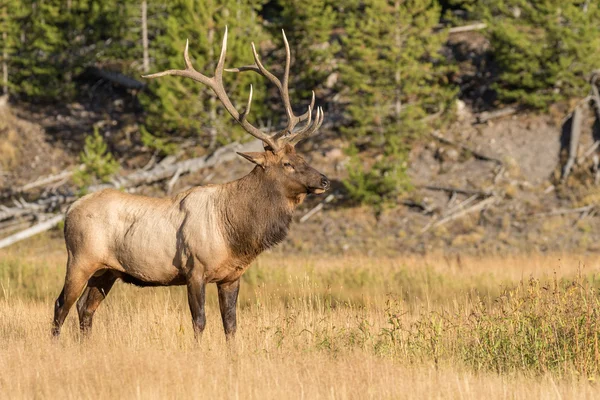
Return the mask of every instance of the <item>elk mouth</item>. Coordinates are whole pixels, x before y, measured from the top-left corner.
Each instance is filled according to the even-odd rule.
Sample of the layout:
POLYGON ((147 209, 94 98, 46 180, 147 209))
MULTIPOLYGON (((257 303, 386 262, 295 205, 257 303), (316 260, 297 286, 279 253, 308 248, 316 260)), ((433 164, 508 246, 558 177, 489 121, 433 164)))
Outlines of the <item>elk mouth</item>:
POLYGON ((321 177, 320 186, 316 187, 310 187, 308 188, 310 193, 316 194, 318 195, 324 193, 330 186, 330 182, 328 178, 324 175, 321 174, 321 177))

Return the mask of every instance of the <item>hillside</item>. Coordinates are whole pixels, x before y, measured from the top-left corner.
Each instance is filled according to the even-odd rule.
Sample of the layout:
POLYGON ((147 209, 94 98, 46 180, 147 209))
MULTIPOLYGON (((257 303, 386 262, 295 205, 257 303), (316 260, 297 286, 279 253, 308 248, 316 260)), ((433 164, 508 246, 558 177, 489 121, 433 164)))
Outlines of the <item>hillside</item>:
MULTIPOLYGON (((370 254, 419 253, 518 253, 572 250, 583 252, 600 250, 600 229, 596 205, 600 197, 597 148, 600 129, 593 108, 585 106, 589 98, 554 102, 546 109, 532 111, 517 104, 506 106, 497 101, 498 66, 491 52, 489 38, 479 31, 459 32, 448 36, 441 53, 457 67, 452 73, 452 82, 459 90, 449 110, 428 115, 424 119, 433 121, 412 141, 405 161, 412 188, 396 195, 382 205, 360 205, 344 184, 348 177, 351 148, 360 146, 359 161, 365 172, 387 157, 369 126, 364 136, 348 136, 348 91, 335 92, 336 72, 328 76, 318 95, 326 100, 326 120, 320 135, 301 145, 300 150, 311 164, 333 180, 332 191, 320 197, 310 196, 296 214, 295 225, 286 241, 274 251, 332 253, 357 252, 370 254), (571 174, 564 182, 561 175, 568 158, 572 126, 570 117, 574 108, 580 109, 581 133, 571 174)), ((66 209, 66 203, 81 194, 71 175, 79 166, 86 138, 97 128, 121 168, 112 181, 121 183, 136 172, 142 178, 126 190, 153 196, 173 194, 192 186, 225 182, 244 176, 253 166, 235 155, 233 146, 219 148, 219 141, 234 140, 239 134, 228 131, 230 125, 219 125, 220 138, 172 134, 166 138, 178 150, 168 156, 156 143, 149 145, 141 132, 147 121, 147 110, 139 98, 148 97, 149 87, 132 89, 121 82, 99 77, 87 71, 76 79, 82 94, 69 102, 0 101, 0 214, 0 238, 22 230, 66 209), (177 162, 198 160, 208 168, 197 168, 190 174, 177 172, 177 162), (161 168, 170 171, 146 185, 146 176, 161 168)), ((386 142, 399 133, 390 132, 386 142)))
MULTIPOLYGON (((410 155, 409 172, 415 189, 378 212, 371 207, 356 205, 349 200, 342 181, 346 178, 347 144, 332 131, 325 131, 317 141, 304 144, 301 150, 310 163, 333 179, 333 198, 311 196, 298 212, 292 233, 278 251, 335 253, 348 252, 365 252, 369 254, 385 254, 399 252, 501 253, 573 250, 586 252, 600 249, 594 205, 600 193, 592 184, 591 157, 582 161, 566 184, 559 184, 557 178, 561 165, 561 120, 551 115, 517 114, 480 123, 481 114, 472 114, 468 106, 443 135, 435 132, 415 146, 410 155), (323 209, 301 223, 300 219, 321 202, 323 209)), ((35 189, 17 195, 18 189, 31 182, 72 169, 77 165, 84 125, 96 123, 115 110, 101 114, 83 104, 73 104, 61 110, 49 109, 39 114, 20 107, 3 108, 0 131, 3 171, 0 180, 5 206, 11 206, 11 198, 22 198, 29 201, 48 194, 35 189)), ((111 148, 124 166, 118 174, 125 176, 149 163, 152 155, 136 142, 136 128, 134 115, 130 113, 121 118, 118 113, 106 123, 115 126, 109 133, 111 148)), ((175 193, 193 185, 225 182, 242 176, 253 167, 239 157, 220 165, 181 177, 170 190, 175 193)), ((585 121, 580 147, 580 156, 592 145, 592 114, 586 110, 585 121)), ((158 196, 166 195, 166 181, 138 187, 135 192, 158 196)), ((54 194, 74 191, 72 182, 66 177, 45 188, 54 194)), ((178 157, 187 158, 207 152, 200 145, 189 145, 178 157)), ((7 234, 34 222, 29 220, 3 232, 7 234)))

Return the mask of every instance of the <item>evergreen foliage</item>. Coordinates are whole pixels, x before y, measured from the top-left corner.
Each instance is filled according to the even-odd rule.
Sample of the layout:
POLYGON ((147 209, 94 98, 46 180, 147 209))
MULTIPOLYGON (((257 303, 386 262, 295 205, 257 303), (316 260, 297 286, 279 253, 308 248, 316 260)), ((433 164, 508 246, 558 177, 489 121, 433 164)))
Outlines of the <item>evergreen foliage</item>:
POLYGON ((18 48, 19 42, 19 33, 21 21, 24 11, 21 0, 5 0, 0 5, 0 64, 2 69, 7 68, 6 75, 7 82, 4 82, 4 70, 0 71, 0 81, 0 86, 7 86, 6 91, 12 91, 10 76, 10 66, 12 59, 18 48))
MULTIPOLYGON (((451 113, 445 113, 458 91, 449 80, 455 69, 440 53, 448 37, 440 25, 456 18, 441 18, 442 10, 466 9, 469 19, 485 21, 498 74, 496 85, 500 100, 538 108, 587 94, 589 74, 600 67, 600 2, 584 0, 322 0, 177 0, 166 2, 147 0, 147 12, 150 72, 184 67, 183 54, 186 39, 190 40, 189 52, 196 70, 212 77, 219 55, 225 26, 230 28, 226 66, 236 67, 253 63, 250 43, 254 41, 266 67, 279 76, 284 63, 281 29, 285 29, 292 50, 291 91, 292 101, 302 113, 314 88, 320 105, 324 105, 329 119, 349 144, 348 178, 344 183, 351 197, 358 202, 380 205, 411 189, 407 173, 407 157, 414 142, 425 132, 444 123, 451 113)), ((87 88, 83 73, 90 66, 116 71, 137 78, 142 72, 141 0, 0 0, 0 67, 7 65, 9 92, 16 101, 70 102, 77 99, 79 87, 87 88)), ((248 136, 235 124, 209 88, 187 79, 172 77, 151 80, 138 97, 145 110, 140 134, 143 144, 163 155, 175 152, 174 137, 197 137, 210 146, 248 136)), ((241 110, 245 105, 250 84, 254 87, 253 107, 249 118, 254 125, 279 127, 284 117, 275 89, 256 73, 225 73, 225 86, 235 106, 241 110)), ((98 159, 86 155, 88 164, 109 156, 95 135, 88 154, 102 153, 98 159)), ((92 168, 85 172, 102 178, 107 171, 92 168)), ((110 172, 114 161, 108 158, 104 164, 110 172)))
POLYGON ((599 1, 567 0, 485 0, 474 3, 468 7, 476 18, 480 18, 488 22, 487 33, 490 39, 494 56, 500 70, 500 77, 496 86, 500 99, 505 102, 518 102, 534 108, 544 108, 554 102, 571 98, 585 96, 589 90, 588 78, 591 72, 600 67, 600 5, 599 1))
POLYGON ((83 165, 83 169, 78 169, 73 175, 73 179, 74 183, 84 189, 96 181, 108 182, 113 175, 118 171, 119 165, 108 150, 107 145, 99 132, 98 127, 95 126, 93 135, 86 136, 84 150, 80 154, 80 161, 83 165))
POLYGON ((353 1, 346 11, 344 19, 345 35, 342 41, 343 63, 340 67, 342 83, 347 91, 348 104, 346 108, 350 123, 343 130, 351 141, 364 148, 383 149, 381 159, 368 168, 357 163, 352 167, 346 185, 350 193, 364 193, 354 196, 360 201, 372 203, 377 200, 396 195, 407 189, 406 162, 408 147, 413 140, 425 131, 428 125, 427 116, 444 111, 457 90, 447 83, 449 68, 438 53, 446 39, 445 31, 435 31, 441 12, 439 4, 432 0, 370 0, 366 1, 353 1))
POLYGON ((120 46, 124 43, 118 35, 127 32, 120 28, 128 23, 127 19, 119 20, 121 14, 117 11, 131 1, 72 0, 68 2, 57 0, 36 1, 32 0, 13 0, 15 7, 9 7, 19 26, 18 39, 13 39, 14 56, 10 58, 11 72, 10 78, 14 93, 33 101, 53 101, 57 99, 71 99, 78 93, 74 79, 82 73, 86 67, 115 55, 123 56, 124 52, 111 51, 111 44, 115 43, 120 46))
MULTIPOLYGON (((339 25, 339 10, 335 9, 339 2, 318 0, 278 0, 278 4, 282 11, 276 19, 275 29, 271 29, 271 34, 279 49, 283 49, 283 43, 281 29, 283 29, 290 44, 292 56, 290 91, 292 98, 296 97, 298 100, 310 98, 312 89, 318 90, 323 87, 327 78, 336 70, 335 61, 335 55, 340 49, 338 42, 331 40, 332 33, 335 27, 339 25)), ((292 102, 297 105, 297 100, 292 102)))
MULTIPOLYGON (((218 2, 199 0, 179 0, 169 3, 164 34, 157 39, 156 63, 152 66, 154 70, 179 69, 184 68, 183 55, 186 39, 189 39, 189 53, 196 70, 208 76, 213 75, 219 57, 225 25, 229 29, 226 66, 235 67, 253 63, 250 44, 252 40, 259 46, 265 37, 262 29, 262 25, 256 11, 257 2, 246 0, 226 0, 218 2)), ((175 133, 180 136, 202 136, 208 132, 213 139, 224 140, 235 138, 241 133, 209 88, 191 80, 171 77, 150 81, 151 91, 142 95, 141 100, 147 111, 146 128, 156 134, 175 133)), ((263 116, 265 92, 263 79, 255 74, 235 74, 225 72, 224 79, 228 93, 234 104, 241 110, 247 99, 250 84, 254 84, 253 104, 251 118, 255 119, 263 116)))
POLYGON ((147 130, 145 126, 140 126, 140 132, 142 143, 149 148, 155 150, 159 154, 164 156, 173 154, 177 151, 177 147, 174 143, 170 143, 167 138, 163 137, 159 137, 152 134, 147 130))

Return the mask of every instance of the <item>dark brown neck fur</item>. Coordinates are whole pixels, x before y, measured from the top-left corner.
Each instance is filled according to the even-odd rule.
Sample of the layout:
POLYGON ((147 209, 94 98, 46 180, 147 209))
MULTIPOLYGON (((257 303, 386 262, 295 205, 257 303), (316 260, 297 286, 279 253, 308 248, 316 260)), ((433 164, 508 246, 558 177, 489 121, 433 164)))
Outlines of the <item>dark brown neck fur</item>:
POLYGON ((222 207, 225 235, 233 255, 249 262, 263 251, 281 242, 287 235, 292 218, 294 208, 301 200, 287 198, 282 189, 275 180, 269 178, 267 172, 260 167, 256 167, 252 172, 240 179, 225 185, 225 193, 223 197, 222 207))

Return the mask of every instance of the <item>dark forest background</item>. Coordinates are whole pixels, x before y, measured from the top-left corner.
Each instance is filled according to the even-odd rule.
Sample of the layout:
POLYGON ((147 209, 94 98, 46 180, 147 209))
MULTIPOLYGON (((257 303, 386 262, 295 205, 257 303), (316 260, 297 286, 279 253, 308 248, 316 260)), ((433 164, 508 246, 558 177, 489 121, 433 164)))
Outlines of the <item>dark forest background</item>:
MULTIPOLYGON (((336 0, 206 1, 190 0, 165 2, 130 0, 0 0, 0 37, 1 89, 11 103, 36 107, 68 103, 97 95, 100 80, 131 94, 139 125, 139 138, 144 145, 164 155, 176 152, 182 139, 191 138, 212 149, 243 137, 242 129, 237 128, 209 90, 193 81, 171 77, 150 81, 140 78, 145 73, 183 67, 182 55, 186 39, 190 40, 190 53, 196 70, 211 75, 218 57, 225 26, 229 27, 229 48, 225 66, 234 67, 253 63, 250 43, 254 41, 265 65, 277 74, 281 73, 284 57, 281 29, 285 29, 292 51, 291 94, 298 111, 307 107, 312 89, 326 113, 325 128, 351 143, 345 151, 350 157, 345 185, 350 196, 359 202, 378 204, 411 188, 405 159, 412 146, 425 133, 451 123, 456 117, 457 99, 479 112, 510 104, 524 110, 545 110, 552 104, 583 98, 589 92, 589 79, 600 64, 600 5, 597 1, 523 0, 336 0), (451 29, 474 25, 491 44, 484 54, 467 54, 447 44, 451 29), (476 68, 472 74, 464 73, 460 64, 469 59, 476 68), (363 162, 367 153, 371 162, 363 162)), ((241 110, 251 83, 255 89, 251 120, 265 129, 274 129, 284 122, 274 87, 267 87, 260 75, 227 73, 226 88, 241 110)), ((101 131, 88 141, 88 152, 106 153, 101 131)), ((109 162, 102 174, 109 174, 117 167, 109 162)))

